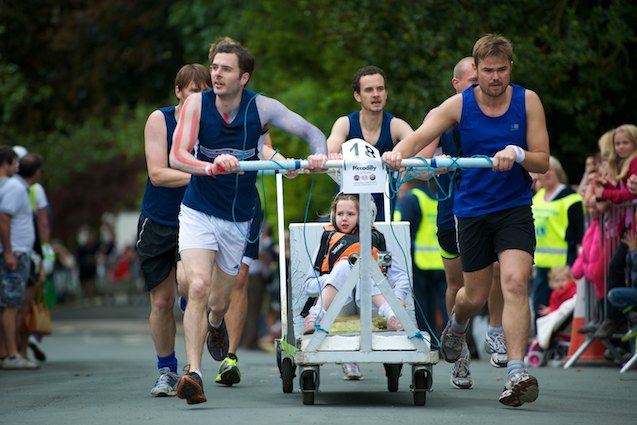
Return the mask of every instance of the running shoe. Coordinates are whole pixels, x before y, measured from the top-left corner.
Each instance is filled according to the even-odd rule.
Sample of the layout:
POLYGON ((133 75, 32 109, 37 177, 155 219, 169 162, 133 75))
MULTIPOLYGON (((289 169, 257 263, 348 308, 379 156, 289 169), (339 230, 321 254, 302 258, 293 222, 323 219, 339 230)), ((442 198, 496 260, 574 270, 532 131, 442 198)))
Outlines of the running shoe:
POLYGON ((442 333, 440 343, 441 347, 441 351, 445 360, 450 363, 455 363, 461 355, 463 350, 466 345, 466 333, 456 334, 451 328, 451 321, 449 321, 442 333))
POLYGON ((484 347, 486 352, 490 355, 490 362, 493 367, 500 368, 506 367, 508 360, 508 355, 503 332, 497 332, 492 334, 486 334, 485 339, 484 347))
POLYGON ((232 386, 234 384, 238 384, 240 381, 241 374, 237 364, 238 362, 237 358, 226 357, 219 366, 218 373, 215 380, 216 383, 223 384, 228 386, 232 386))
POLYGON ((150 392, 151 396, 156 397, 161 397, 176 396, 176 387, 179 380, 179 376, 168 368, 164 367, 159 369, 159 375, 153 387, 150 392))
POLYGON ((3 369, 17 370, 38 369, 40 366, 36 363, 28 359, 23 357, 19 354, 15 354, 17 355, 13 357, 7 357, 3 360, 2 365, 3 369))
POLYGON ((217 329, 208 323, 208 331, 206 339, 207 349, 214 360, 221 361, 225 359, 228 353, 228 348, 229 344, 227 332, 224 319, 221 324, 217 329))
POLYGON ((207 400, 204 394, 203 385, 201 378, 196 372, 188 372, 187 374, 181 377, 177 385, 177 394, 178 398, 187 400, 187 404, 197 404, 206 402, 207 400))
POLYGON ((344 375, 343 378, 345 380, 362 380, 362 374, 359 367, 356 363, 343 363, 342 366, 342 370, 344 375))
POLYGON ((522 369, 514 374, 506 381, 504 390, 500 396, 499 400, 502 404, 513 407, 518 407, 525 403, 533 402, 537 399, 539 392, 539 388, 537 379, 527 373, 526 369, 522 369))
POLYGON ((47 361, 46 360, 46 355, 42 349, 41 346, 40 342, 35 335, 30 335, 28 341, 28 346, 31 350, 35 359, 41 362, 47 361))
POLYGON ((453 388, 460 389, 472 389, 474 384, 470 371, 470 352, 466 343, 461 355, 456 362, 451 365, 451 379, 450 381, 453 388))

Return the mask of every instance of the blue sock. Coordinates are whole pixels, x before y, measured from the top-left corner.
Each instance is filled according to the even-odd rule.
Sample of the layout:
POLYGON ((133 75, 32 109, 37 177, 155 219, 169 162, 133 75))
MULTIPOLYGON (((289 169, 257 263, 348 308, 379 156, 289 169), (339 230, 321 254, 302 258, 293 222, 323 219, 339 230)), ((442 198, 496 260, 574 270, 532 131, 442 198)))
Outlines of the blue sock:
POLYGON ((456 321, 456 317, 455 312, 453 312, 450 319, 451 323, 451 329, 455 334, 460 335, 464 334, 466 331, 468 327, 468 321, 464 324, 460 324, 456 321))
POLYGON ((487 334, 490 336, 497 333, 502 334, 503 332, 503 328, 501 327, 496 327, 488 326, 488 329, 487 334))
POLYGON ((524 370, 524 362, 521 360, 509 360, 507 364, 508 373, 507 378, 511 377, 514 373, 524 370))
POLYGON ((172 372, 176 373, 177 371, 177 366, 178 362, 174 352, 169 355, 164 357, 157 356, 157 365, 158 369, 164 368, 165 367, 169 368, 172 372))

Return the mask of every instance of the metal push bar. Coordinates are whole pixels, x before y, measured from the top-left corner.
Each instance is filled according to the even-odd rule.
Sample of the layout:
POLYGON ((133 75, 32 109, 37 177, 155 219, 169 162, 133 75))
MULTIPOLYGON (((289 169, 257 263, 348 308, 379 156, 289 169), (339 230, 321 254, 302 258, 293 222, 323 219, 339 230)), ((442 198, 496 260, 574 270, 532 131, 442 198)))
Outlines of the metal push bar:
MULTIPOLYGON (((446 169, 451 170, 459 168, 492 168, 492 159, 487 157, 475 158, 449 158, 433 158, 429 159, 421 158, 413 158, 403 159, 401 163, 402 167, 419 168, 446 169)), ((273 160, 243 161, 239 161, 238 171, 281 170, 290 170, 305 169, 309 168, 309 163, 307 160, 293 159, 279 161, 273 160)), ((346 160, 328 160, 326 163, 326 169, 340 169, 344 168, 346 160)))

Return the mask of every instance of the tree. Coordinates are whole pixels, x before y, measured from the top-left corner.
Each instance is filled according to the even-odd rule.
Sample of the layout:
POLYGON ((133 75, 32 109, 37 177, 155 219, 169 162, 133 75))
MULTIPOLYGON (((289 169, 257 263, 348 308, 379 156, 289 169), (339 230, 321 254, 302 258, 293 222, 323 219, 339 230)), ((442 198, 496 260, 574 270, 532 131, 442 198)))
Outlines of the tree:
POLYGON ((113 0, 108 2, 77 0, 65 2, 50 2, 39 0, 3 0, 0 9, 0 91, 5 101, 0 108, 0 135, 4 143, 21 144, 36 152, 43 154, 45 161, 44 183, 48 190, 53 211, 53 235, 70 240, 78 224, 98 221, 103 211, 138 207, 144 186, 143 129, 145 119, 152 110, 168 101, 175 73, 184 62, 180 42, 165 24, 170 2, 113 0), (69 193, 73 193, 73 202, 67 202, 69 193))
POLYGON ((286 98, 286 92, 300 91, 293 86, 316 87, 321 93, 306 93, 309 99, 318 99, 306 113, 327 133, 335 117, 355 108, 349 89, 349 82, 354 71, 363 65, 376 64, 388 73, 390 94, 388 109, 406 119, 416 128, 428 111, 453 93, 450 81, 452 68, 459 59, 470 54, 474 41, 485 32, 499 32, 513 41, 515 49, 513 80, 537 92, 544 102, 551 141, 552 153, 559 157, 569 157, 566 167, 573 180, 577 180, 586 156, 595 150, 598 136, 610 128, 634 121, 630 93, 635 81, 635 57, 629 53, 637 50, 637 42, 633 23, 637 17, 637 4, 621 0, 597 1, 584 4, 562 0, 553 3, 536 0, 497 4, 481 0, 476 1, 456 0, 449 1, 427 0, 407 2, 397 0, 345 2, 333 0, 299 1, 291 4, 274 0, 265 0, 258 2, 243 1, 233 9, 222 3, 218 9, 200 7, 196 12, 206 14, 194 23, 186 18, 186 2, 177 2, 174 9, 182 10, 179 25, 183 34, 198 34, 197 43, 188 45, 187 49, 200 49, 203 40, 210 42, 220 35, 230 35, 245 43, 256 55, 258 62, 254 84, 279 98, 286 98))

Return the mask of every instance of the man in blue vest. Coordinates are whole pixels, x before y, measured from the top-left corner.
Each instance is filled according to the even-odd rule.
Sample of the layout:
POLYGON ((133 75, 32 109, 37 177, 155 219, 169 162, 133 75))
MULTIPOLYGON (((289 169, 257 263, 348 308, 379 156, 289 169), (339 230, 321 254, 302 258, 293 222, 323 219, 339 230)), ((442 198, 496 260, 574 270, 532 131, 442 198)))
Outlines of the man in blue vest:
MULTIPOLYGON (((360 104, 360 110, 338 118, 335 122, 327 140, 328 150, 331 155, 337 155, 341 153, 343 143, 350 139, 359 138, 374 146, 381 154, 392 149, 400 141, 414 131, 406 121, 384 111, 388 96, 387 82, 385 72, 377 66, 366 66, 356 71, 352 83, 354 99, 360 104)), ((376 221, 385 221, 384 194, 375 192, 372 196, 376 206, 377 213, 376 221)), ((353 363, 347 363, 342 365, 346 380, 357 380, 362 377, 359 367, 353 363)), ((393 210, 395 200, 391 199, 390 209, 393 210)), ((391 212, 387 215, 391 217, 391 212)))
POLYGON ((201 372, 201 356, 204 340, 214 360, 222 361, 228 355, 228 337, 223 318, 229 306, 231 292, 240 267, 257 196, 256 172, 235 173, 240 160, 257 160, 262 142, 262 134, 272 125, 306 140, 313 154, 308 157, 309 169, 324 169, 327 151, 324 133, 276 100, 245 89, 254 69, 254 56, 238 42, 225 37, 212 46, 209 53, 213 89, 192 95, 185 104, 178 122, 170 155, 170 165, 193 175, 184 195, 179 215, 179 248, 188 287, 188 304, 183 318, 186 352, 189 368, 187 374, 181 377, 177 387, 177 395, 191 405, 206 402, 201 372), (198 146, 196 157, 192 154, 194 146, 198 146), (208 324, 200 319, 207 316, 208 324))
POLYGON ((210 72, 201 64, 189 64, 183 66, 176 75, 174 89, 178 102, 176 106, 163 107, 152 112, 147 120, 144 132, 145 151, 148 177, 138 224, 138 237, 136 247, 145 284, 150 296, 150 306, 149 325, 157 356, 158 377, 150 392, 153 397, 176 396, 177 372, 177 359, 175 355, 175 344, 176 324, 173 313, 175 294, 176 270, 182 274, 181 267, 176 266, 177 230, 177 217, 181 201, 187 185, 190 180, 190 174, 171 168, 168 162, 168 157, 172 143, 174 129, 185 101, 191 94, 201 92, 211 86, 210 72))
MULTIPOLYGON (((385 151, 391 151, 397 143, 414 131, 407 122, 384 111, 388 96, 387 83, 385 73, 381 68, 374 66, 367 66, 360 69, 355 73, 352 84, 354 98, 360 105, 360 110, 338 118, 335 122, 327 141, 329 154, 340 154, 343 143, 350 139, 359 138, 376 147, 382 155, 385 151)), ((373 196, 378 211, 376 219, 380 221, 385 221, 384 195, 376 192, 373 196)))
MULTIPOLYGON (((437 223, 438 229, 438 241, 447 280, 447 291, 446 295, 447 311, 450 313, 454 306, 457 292, 464 284, 459 250, 458 246, 456 222, 453 212, 453 205, 456 189, 451 179, 452 174, 442 174, 438 176, 438 181, 444 192, 439 194, 437 223)), ((502 327, 502 317, 503 301, 499 275, 499 265, 496 261, 494 265, 494 273, 493 282, 488 302, 489 324, 485 338, 485 349, 490 355, 490 364, 495 367, 507 367, 507 352, 502 327)), ((453 157, 461 157, 459 133, 455 128, 446 131, 443 135, 420 152, 419 156, 428 158, 439 153, 453 157)), ((462 92, 477 82, 477 76, 474 59, 470 56, 462 59, 455 65, 451 82, 457 94, 462 92)), ((468 346, 463 351, 459 359, 451 367, 451 385, 457 389, 473 389, 473 381, 470 371, 470 354, 468 346)))
POLYGON ((538 382, 523 366, 530 322, 528 289, 535 246, 535 235, 531 205, 532 198, 530 173, 546 173, 549 165, 549 141, 544 110, 538 94, 510 82, 513 48, 510 41, 498 34, 486 34, 475 43, 473 53, 479 84, 448 99, 435 109, 419 128, 383 157, 392 168, 400 168, 403 158, 413 155, 450 128, 458 128, 463 156, 485 155, 493 158, 491 169, 473 168, 463 169, 454 200, 454 212, 458 220, 458 239, 463 270, 464 286, 457 292, 455 306, 447 326, 441 335, 441 351, 446 361, 455 362, 461 355, 466 343, 466 331, 471 317, 485 305, 492 287, 493 263, 498 259, 500 266, 501 284, 504 300, 503 325, 508 357, 508 374, 499 401, 503 404, 515 407, 537 400, 539 392, 538 382))

